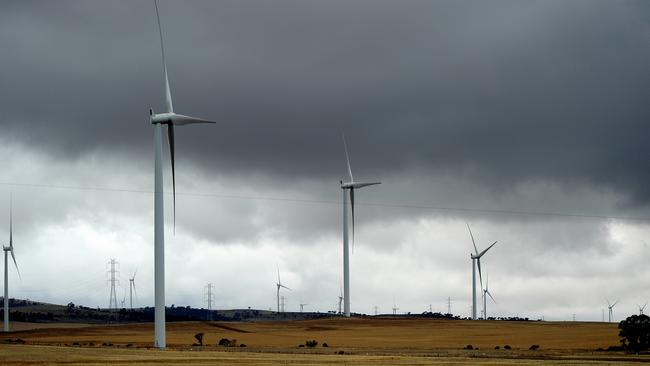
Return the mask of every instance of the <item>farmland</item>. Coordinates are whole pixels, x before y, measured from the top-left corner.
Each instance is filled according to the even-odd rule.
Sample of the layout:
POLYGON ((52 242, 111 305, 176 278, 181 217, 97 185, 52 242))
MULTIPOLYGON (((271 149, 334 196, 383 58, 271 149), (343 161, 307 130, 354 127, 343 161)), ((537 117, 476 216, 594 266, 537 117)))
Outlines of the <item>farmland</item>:
POLYGON ((314 365, 319 364, 373 365, 500 364, 537 364, 547 361, 551 364, 572 364, 650 361, 650 357, 628 355, 618 352, 595 351, 618 343, 616 324, 607 323, 571 322, 530 322, 474 321, 398 318, 357 318, 347 319, 334 318, 318 320, 251 322, 172 322, 167 325, 168 350, 162 351, 152 349, 153 323, 111 325, 49 324, 45 326, 18 322, 15 326, 16 331, 1 337, 0 353, 5 363, 10 365, 103 364, 110 362, 144 365, 157 363, 172 364, 230 364, 253 365, 262 364, 314 365), (216 344, 221 338, 235 339, 238 347, 221 347, 216 344), (204 333, 204 347, 193 346, 195 333, 204 333), (319 341, 317 347, 298 347, 307 340, 319 341), (18 339, 26 344, 8 344, 18 339), (529 350, 531 345, 539 345, 539 350, 529 350), (472 350, 463 349, 472 344, 472 350))

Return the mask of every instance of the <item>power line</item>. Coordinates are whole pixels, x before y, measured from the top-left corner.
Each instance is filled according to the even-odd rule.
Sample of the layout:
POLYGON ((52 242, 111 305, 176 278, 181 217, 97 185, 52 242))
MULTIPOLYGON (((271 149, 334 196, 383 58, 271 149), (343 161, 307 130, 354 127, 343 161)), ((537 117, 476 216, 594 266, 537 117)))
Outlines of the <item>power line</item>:
MULTIPOLYGON (((521 216, 535 216, 558 217, 612 220, 637 221, 646 221, 650 222, 650 217, 634 216, 603 215, 579 213, 571 213, 548 211, 533 211, 462 207, 422 205, 391 203, 365 202, 356 202, 356 205, 372 207, 400 208, 441 211, 460 212, 478 214, 487 214, 521 216)), ((316 204, 340 205, 340 201, 328 200, 306 199, 300 199, 281 197, 238 195, 194 192, 176 192, 177 196, 216 198, 229 199, 271 201, 316 204)), ((123 188, 99 187, 75 186, 42 184, 28 183, 0 182, 0 185, 37 188, 89 191, 133 193, 150 194, 155 193, 151 190, 143 190, 123 188)), ((171 192, 166 192, 166 194, 171 194, 171 192)))

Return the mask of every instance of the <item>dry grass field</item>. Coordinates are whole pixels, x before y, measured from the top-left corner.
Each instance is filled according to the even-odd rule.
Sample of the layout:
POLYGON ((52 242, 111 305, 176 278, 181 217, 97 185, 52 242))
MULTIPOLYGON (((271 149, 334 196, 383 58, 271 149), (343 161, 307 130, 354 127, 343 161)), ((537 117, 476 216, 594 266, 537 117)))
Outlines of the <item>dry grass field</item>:
POLYGON ((490 365, 513 364, 601 364, 650 362, 650 357, 627 355, 622 353, 595 351, 600 347, 605 348, 618 344, 616 325, 607 323, 468 321, 433 320, 425 319, 370 319, 354 318, 280 322, 191 322, 167 323, 167 329, 169 350, 161 351, 150 348, 153 335, 153 323, 78 327, 78 325, 30 329, 30 324, 15 324, 15 329, 22 329, 0 337, 0 363, 10 365, 51 365, 68 364, 93 365, 118 363, 123 365, 174 364, 256 365, 330 365, 402 365, 481 364, 490 365), (220 347, 215 344, 224 336, 248 347, 220 347), (197 332, 205 332, 204 347, 191 347, 197 332), (316 348, 298 348, 299 344, 312 339, 318 340, 319 344, 316 348), (6 344, 4 339, 23 339, 27 344, 6 344), (541 347, 536 351, 527 350, 534 343, 541 347), (461 349, 469 344, 478 349, 468 350, 461 349), (513 350, 504 350, 503 345, 510 345, 513 350), (321 347, 325 341, 330 347, 321 347))

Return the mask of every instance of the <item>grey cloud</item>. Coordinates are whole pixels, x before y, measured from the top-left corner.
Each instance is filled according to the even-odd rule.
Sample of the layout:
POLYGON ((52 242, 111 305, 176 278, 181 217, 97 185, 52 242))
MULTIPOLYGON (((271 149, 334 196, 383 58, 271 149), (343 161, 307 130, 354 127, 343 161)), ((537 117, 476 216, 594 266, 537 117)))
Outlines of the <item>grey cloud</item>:
MULTIPOLYGON (((271 4, 233 2, 180 4, 162 1, 161 5, 176 109, 225 121, 214 128, 183 128, 178 134, 180 159, 186 158, 209 172, 260 172, 284 181, 298 177, 335 179, 344 174, 339 128, 344 128, 349 136, 355 169, 376 176, 409 168, 457 173, 472 170, 476 179, 493 186, 508 186, 524 180, 545 179, 602 185, 631 193, 629 205, 646 204, 648 179, 642 157, 648 154, 643 138, 647 131, 649 90, 648 5, 643 2, 435 2, 275 2, 271 4)), ((130 150, 142 159, 150 157, 151 134, 146 115, 148 106, 161 107, 160 61, 152 7, 149 2, 68 2, 55 3, 4 3, 2 47, 8 51, 2 58, 3 123, 8 133, 43 150, 73 157, 97 150, 130 150)))

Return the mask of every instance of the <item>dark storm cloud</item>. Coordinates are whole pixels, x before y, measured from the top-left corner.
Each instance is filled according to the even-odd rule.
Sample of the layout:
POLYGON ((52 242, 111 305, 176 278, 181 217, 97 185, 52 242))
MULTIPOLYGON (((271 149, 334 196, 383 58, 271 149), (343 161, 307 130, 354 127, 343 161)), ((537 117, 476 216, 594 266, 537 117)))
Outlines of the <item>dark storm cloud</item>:
MULTIPOLYGON (((353 168, 358 176, 379 177, 413 171, 466 177, 497 192, 537 179, 608 187, 629 195, 629 203, 644 204, 650 199, 647 159, 650 112, 650 3, 639 1, 488 1, 370 1, 178 2, 160 1, 175 110, 223 121, 219 126, 182 128, 177 134, 179 159, 187 164, 191 160, 212 174, 264 174, 282 182, 297 178, 338 180, 345 172, 339 129, 345 129, 351 148, 353 168)), ((161 66, 152 2, 114 2, 63 1, 59 2, 3 2, 0 14, 0 104, 3 110, 2 124, 7 135, 62 159, 74 160, 96 150, 132 152, 135 159, 151 159, 152 135, 147 116, 148 108, 162 109, 161 66)))

